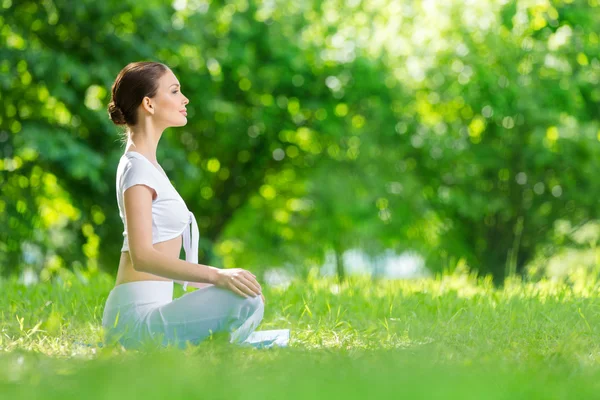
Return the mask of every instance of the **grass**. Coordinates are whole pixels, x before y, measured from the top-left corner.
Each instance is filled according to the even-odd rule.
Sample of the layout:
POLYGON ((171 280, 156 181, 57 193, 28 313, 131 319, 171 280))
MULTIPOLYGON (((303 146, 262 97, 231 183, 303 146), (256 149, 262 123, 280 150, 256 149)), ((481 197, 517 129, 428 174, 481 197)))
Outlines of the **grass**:
MULTIPOLYGON (((100 327, 104 302, 113 284, 113 277, 98 274, 90 278, 67 274, 53 282, 26 287, 12 280, 0 282, 0 392, 3 398, 84 398, 97 399, 134 398, 169 399, 193 397, 261 399, 268 398, 370 398, 397 397, 431 399, 547 399, 598 398, 600 386, 600 329, 600 282, 583 278, 562 282, 542 281, 530 284, 513 278, 502 288, 494 288, 490 282, 462 274, 412 281, 372 281, 367 278, 352 278, 340 286, 332 279, 311 277, 307 282, 295 282, 286 289, 265 288, 267 303, 264 320, 259 329, 292 329, 289 348, 259 349, 232 347, 218 340, 208 340, 195 347, 179 350, 172 348, 150 351, 126 351, 118 346, 88 347, 75 342, 96 343, 102 339, 100 327)), ((177 284, 175 297, 184 293, 177 284)))

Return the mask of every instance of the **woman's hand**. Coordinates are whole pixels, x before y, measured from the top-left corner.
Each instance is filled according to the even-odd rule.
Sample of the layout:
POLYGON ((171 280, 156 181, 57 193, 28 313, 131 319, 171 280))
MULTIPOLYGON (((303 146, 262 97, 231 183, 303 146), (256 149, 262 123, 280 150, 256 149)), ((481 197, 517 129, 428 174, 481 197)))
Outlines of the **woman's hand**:
POLYGON ((217 277, 213 285, 228 289, 244 297, 255 296, 261 295, 262 288, 256 279, 255 275, 246 270, 238 268, 231 269, 217 269, 217 277))

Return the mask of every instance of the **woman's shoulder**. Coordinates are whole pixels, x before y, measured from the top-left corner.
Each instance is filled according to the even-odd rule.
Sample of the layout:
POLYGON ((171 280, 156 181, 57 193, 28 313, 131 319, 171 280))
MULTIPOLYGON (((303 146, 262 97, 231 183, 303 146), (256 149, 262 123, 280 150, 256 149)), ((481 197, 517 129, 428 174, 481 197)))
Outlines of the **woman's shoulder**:
POLYGON ((120 161, 127 161, 134 162, 138 161, 139 162, 144 161, 144 159, 142 155, 138 153, 129 151, 131 152, 126 152, 121 155, 120 161))
POLYGON ((155 187, 160 184, 160 179, 156 174, 158 171, 150 162, 140 157, 133 153, 129 152, 122 155, 119 161, 116 174, 117 182, 118 185, 124 188, 131 186, 138 183, 143 183, 155 187))
POLYGON ((141 160, 136 157, 130 154, 126 153, 121 156, 117 168, 117 176, 120 176, 132 171, 145 170, 147 166, 143 162, 143 160, 141 160))
POLYGON ((137 169, 142 169, 152 171, 152 168, 155 168, 145 157, 140 154, 133 152, 127 152, 122 155, 119 161, 119 167, 126 169, 134 168, 137 169))

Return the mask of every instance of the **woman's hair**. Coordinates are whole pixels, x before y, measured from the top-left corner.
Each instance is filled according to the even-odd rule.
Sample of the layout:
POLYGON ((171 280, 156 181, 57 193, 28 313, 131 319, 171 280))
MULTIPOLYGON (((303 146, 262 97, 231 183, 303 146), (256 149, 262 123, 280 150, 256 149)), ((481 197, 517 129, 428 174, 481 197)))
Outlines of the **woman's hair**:
POLYGON ((111 100, 108 106, 108 113, 111 120, 117 125, 127 125, 132 126, 137 124, 137 109, 145 96, 151 97, 155 96, 158 88, 158 80, 169 68, 161 63, 144 61, 131 63, 124 67, 118 75, 112 86, 111 93, 111 100))

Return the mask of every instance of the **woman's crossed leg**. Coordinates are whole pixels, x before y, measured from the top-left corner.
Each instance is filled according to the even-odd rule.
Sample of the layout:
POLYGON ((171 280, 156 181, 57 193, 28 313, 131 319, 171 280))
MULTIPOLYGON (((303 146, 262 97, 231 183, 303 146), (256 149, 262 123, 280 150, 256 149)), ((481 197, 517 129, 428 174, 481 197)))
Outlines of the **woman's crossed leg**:
POLYGON ((226 289, 214 286, 209 286, 186 294, 166 304, 151 309, 142 319, 140 328, 143 337, 161 341, 163 345, 176 344, 181 347, 185 347, 186 343, 197 344, 212 334, 223 332, 229 332, 229 343, 241 343, 256 329, 262 320, 264 312, 264 303, 261 296, 244 298, 226 289))

